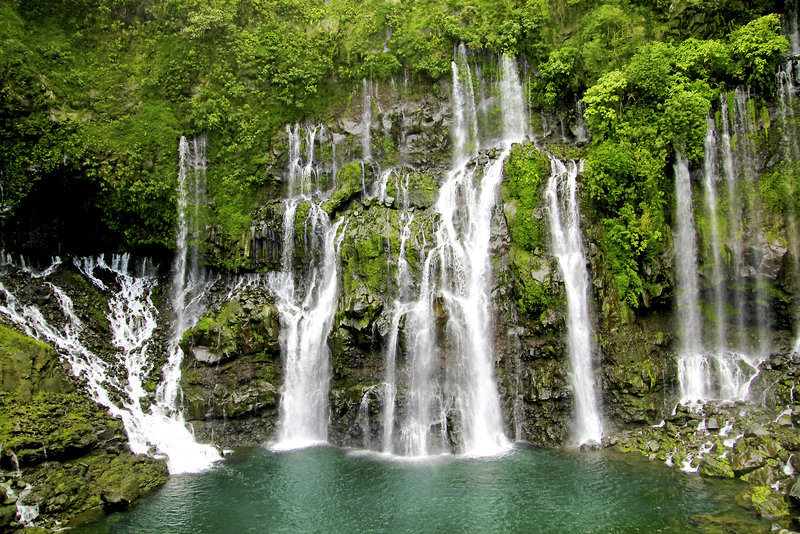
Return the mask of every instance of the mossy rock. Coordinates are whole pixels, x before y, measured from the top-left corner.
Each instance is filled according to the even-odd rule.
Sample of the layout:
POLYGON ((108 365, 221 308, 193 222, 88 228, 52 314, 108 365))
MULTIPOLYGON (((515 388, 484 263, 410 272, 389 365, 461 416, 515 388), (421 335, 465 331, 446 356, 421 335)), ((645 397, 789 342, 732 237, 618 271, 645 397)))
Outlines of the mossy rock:
POLYGON ((21 334, 6 326, 0 324, 0 391, 10 395, 15 398, 17 402, 28 402, 39 392, 68 393, 74 389, 63 368, 54 349, 45 343, 21 334))
POLYGON ((788 505, 784 497, 779 493, 768 486, 756 486, 751 488, 742 495, 743 499, 752 505, 761 516, 767 519, 775 519, 788 516, 790 512, 788 505))
POLYGON ((707 477, 730 478, 734 478, 734 472, 727 458, 717 458, 708 453, 700 462, 698 468, 700 474, 707 477))
POLYGON ((185 333, 181 342, 184 353, 193 355, 195 360, 204 364, 213 365, 245 355, 267 352, 274 354, 279 353, 279 315, 277 310, 271 303, 233 300, 226 303, 221 309, 209 312, 200 320, 196 326, 185 333))

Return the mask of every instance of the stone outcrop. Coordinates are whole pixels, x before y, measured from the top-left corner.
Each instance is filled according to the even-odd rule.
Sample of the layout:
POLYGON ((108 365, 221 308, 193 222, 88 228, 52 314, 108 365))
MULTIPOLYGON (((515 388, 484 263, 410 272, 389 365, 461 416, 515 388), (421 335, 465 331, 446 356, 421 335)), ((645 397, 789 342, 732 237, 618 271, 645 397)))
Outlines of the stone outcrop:
POLYGON ((281 376, 278 311, 265 295, 265 288, 259 287, 247 291, 209 311, 196 326, 185 333, 181 344, 185 355, 182 367, 181 384, 184 396, 184 415, 193 426, 199 441, 212 441, 223 447, 261 444, 272 436, 277 416, 278 398, 281 376))
POLYGON ((5 500, 0 506, 0 531, 13 530, 21 527, 20 518, 35 515, 37 525, 51 528, 93 520, 106 512, 123 509, 145 494, 162 485, 168 476, 165 462, 130 452, 122 422, 113 418, 71 381, 52 347, 0 324, 0 446, 0 484, 5 490, 5 500))

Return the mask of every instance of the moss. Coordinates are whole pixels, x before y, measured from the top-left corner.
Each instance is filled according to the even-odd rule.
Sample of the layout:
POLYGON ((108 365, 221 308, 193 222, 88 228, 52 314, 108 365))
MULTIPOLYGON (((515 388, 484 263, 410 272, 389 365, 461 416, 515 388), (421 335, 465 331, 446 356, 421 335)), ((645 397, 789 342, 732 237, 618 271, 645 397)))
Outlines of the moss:
POLYGON ((559 298, 553 291, 549 281, 542 278, 545 276, 549 277, 549 271, 542 258, 535 257, 520 247, 512 246, 510 253, 511 267, 516 279, 513 290, 518 310, 541 323, 549 322, 546 316, 551 313, 553 309, 559 306, 559 298))
POLYGON ((735 476, 729 460, 726 458, 716 458, 708 453, 700 462, 698 468, 701 475, 709 477, 726 478, 734 478, 735 476))
POLYGON ((387 167, 399 164, 399 155, 391 136, 384 136, 382 137, 372 139, 372 150, 377 160, 381 162, 382 165, 387 167))
POLYGON ((363 170, 359 161, 353 161, 339 169, 336 179, 339 185, 337 190, 333 194, 322 206, 323 210, 330 215, 341 209, 351 199, 361 192, 362 174, 363 170))
POLYGON ((17 402, 26 402, 42 392, 67 393, 73 388, 59 362, 58 357, 54 349, 45 343, 23 335, 8 327, 0 324, 0 391, 7 394, 17 402))
POLYGON ((768 486, 757 486, 751 488, 743 494, 743 499, 751 504, 762 517, 771 519, 789 516, 789 508, 783 496, 768 486))
POLYGON ((307 219, 310 212, 311 207, 309 203, 305 202, 298 205, 295 212, 294 233, 295 236, 301 236, 303 235, 307 225, 307 219))
POLYGON ((544 245, 543 241, 546 235, 545 220, 541 217, 536 217, 534 212, 542 201, 542 188, 545 183, 550 171, 550 163, 546 155, 531 144, 525 144, 514 148, 505 164, 505 178, 503 190, 504 201, 513 203, 516 208, 512 211, 506 210, 506 217, 508 221, 512 242, 528 252, 533 252, 536 248, 544 245))

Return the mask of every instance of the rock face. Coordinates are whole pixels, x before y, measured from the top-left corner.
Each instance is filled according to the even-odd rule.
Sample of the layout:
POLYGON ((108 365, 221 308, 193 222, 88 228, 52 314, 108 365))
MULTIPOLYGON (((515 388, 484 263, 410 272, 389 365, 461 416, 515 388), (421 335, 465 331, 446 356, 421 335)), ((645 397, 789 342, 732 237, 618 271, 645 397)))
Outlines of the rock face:
POLYGON ((0 531, 19 528, 22 514, 35 515, 35 525, 53 528, 58 524, 74 524, 91 520, 108 511, 123 509, 146 493, 162 485, 168 478, 166 464, 162 461, 131 453, 121 421, 112 419, 107 412, 73 384, 50 346, 22 335, 0 324, 0 370, 3 376, 0 391, 0 469, 0 481, 6 493, 5 501, 0 507, 0 531))
POLYGON ((201 441, 213 441, 224 447, 261 444, 271 436, 276 421, 281 372, 278 312, 265 296, 264 289, 248 291, 210 311, 202 318, 196 327, 186 332, 182 344, 185 355, 182 368, 182 387, 184 395, 184 412, 187 420, 193 424, 197 438, 201 441))

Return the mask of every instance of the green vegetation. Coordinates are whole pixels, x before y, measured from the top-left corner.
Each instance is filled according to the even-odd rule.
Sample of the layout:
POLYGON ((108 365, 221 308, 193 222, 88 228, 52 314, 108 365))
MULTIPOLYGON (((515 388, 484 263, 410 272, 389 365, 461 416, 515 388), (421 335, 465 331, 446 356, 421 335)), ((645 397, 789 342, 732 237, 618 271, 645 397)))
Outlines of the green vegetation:
POLYGON ((505 165, 504 191, 506 198, 515 203, 515 214, 508 217, 509 228, 513 242, 528 252, 533 252, 536 248, 543 245, 542 240, 546 236, 545 222, 543 218, 534 216, 534 212, 542 195, 541 191, 546 182, 550 172, 550 163, 546 154, 536 149, 533 145, 528 144, 513 150, 505 165))
POLYGON ((536 210, 543 198, 543 190, 550 172, 550 161, 545 153, 537 149, 531 144, 524 144, 514 149, 506 162, 503 196, 507 206, 506 217, 511 237, 511 248, 510 253, 511 267, 515 277, 514 294, 518 310, 544 324, 548 322, 547 315, 557 300, 546 278, 548 270, 544 259, 540 255, 548 248, 546 220, 542 213, 537 215, 536 210))
MULTIPOLYGON (((70 0, 62 2, 0 0, 0 178, 3 227, 12 247, 30 250, 53 249, 56 242, 78 250, 170 248, 174 242, 178 136, 206 132, 209 139, 209 223, 219 227, 218 241, 233 246, 245 239, 254 207, 279 195, 282 187, 273 168, 284 124, 308 118, 323 120, 352 107, 351 96, 363 78, 385 80, 398 75, 424 87, 449 76, 453 49, 461 41, 477 52, 474 60, 484 63, 484 76, 492 75, 493 54, 501 52, 523 57, 531 68, 530 103, 533 108, 566 114, 582 96, 587 106, 585 116, 593 140, 586 153, 590 198, 606 232, 600 238, 623 299, 635 307, 649 287, 641 267, 664 249, 670 199, 668 182, 675 148, 698 162, 707 115, 719 92, 744 83, 765 96, 772 92, 775 70, 785 47, 775 1, 649 0, 425 0, 414 2, 334 0, 325 3, 308 0, 153 0, 70 0)), ((512 229, 515 241, 530 252, 541 236, 540 222, 528 218, 535 202, 515 173, 520 162, 511 158, 509 193, 518 200, 518 215, 512 229)), ((340 189, 325 208, 332 214, 358 192, 355 166, 340 169, 340 189)), ((373 139, 373 152, 387 164, 397 162, 397 148, 386 137, 373 139)), ((235 269, 238 256, 222 262, 235 269)), ((425 184, 425 203, 433 194, 425 184)))

